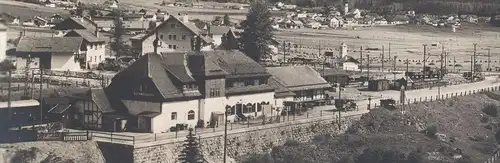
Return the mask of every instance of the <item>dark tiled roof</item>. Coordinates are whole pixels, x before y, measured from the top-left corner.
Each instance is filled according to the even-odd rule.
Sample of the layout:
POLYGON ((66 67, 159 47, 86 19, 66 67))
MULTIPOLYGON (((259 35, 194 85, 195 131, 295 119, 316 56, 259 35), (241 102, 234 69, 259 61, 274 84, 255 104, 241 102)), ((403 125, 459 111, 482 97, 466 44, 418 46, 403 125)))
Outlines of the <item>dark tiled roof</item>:
POLYGON ((97 24, 91 20, 86 17, 80 18, 72 17, 70 17, 55 25, 52 29, 59 30, 64 30, 81 29, 85 29, 90 31, 93 32, 97 29, 97 24), (67 24, 66 23, 74 24, 80 27, 76 27, 72 25, 70 26, 67 24))
POLYGON ((204 76, 223 76, 227 75, 227 72, 226 72, 220 67, 207 57, 206 52, 200 51, 202 52, 192 52, 188 53, 189 61, 191 65, 190 68, 193 73, 203 73, 204 76), (198 68, 199 69, 203 70, 203 72, 197 72, 198 68), (202 63, 199 62, 204 62, 202 63))
POLYGON ((65 37, 78 36, 82 37, 85 40, 92 43, 97 42, 105 42, 105 40, 99 38, 89 31, 87 30, 72 30, 72 31, 66 34, 65 37))
MULTIPOLYGON (((134 80, 140 78, 146 78, 150 79, 152 83, 156 86, 156 88, 164 99, 168 99, 186 97, 191 97, 202 96, 198 91, 197 94, 184 94, 181 89, 182 89, 182 85, 177 85, 169 76, 170 71, 168 70, 167 63, 163 57, 158 54, 152 53, 147 53, 141 57, 131 65, 124 70, 119 73, 113 78, 113 82, 128 82, 126 80, 134 80)), ((178 74, 183 73, 182 71, 180 72, 175 72, 178 74)))
POLYGON ((112 107, 110 102, 104 89, 100 88, 92 88, 89 93, 93 101, 99 108, 104 113, 108 113, 116 111, 112 108, 112 107))
POLYGON ((134 116, 140 115, 141 114, 146 116, 147 115, 151 115, 154 113, 161 113, 161 103, 157 102, 136 101, 129 100, 121 100, 121 101, 126 108, 128 109, 128 113, 134 116))
POLYGON ((317 70, 320 75, 325 76, 349 76, 349 75, 346 71, 337 69, 332 69, 328 68, 330 69, 324 69, 324 74, 322 69, 319 69, 317 70))
POLYGON ((225 34, 230 31, 230 28, 226 26, 211 26, 210 29, 210 33, 214 35, 220 35, 225 34))
POLYGON ((194 78, 192 78, 191 73, 187 68, 186 62, 185 61, 187 53, 178 52, 174 52, 172 53, 161 53, 163 57, 163 61, 168 71, 169 72, 179 80, 184 83, 195 82, 194 78))
POLYGON ((254 77, 259 76, 271 76, 266 71, 266 69, 256 62, 241 52, 237 50, 219 50, 215 51, 209 51, 205 52, 206 56, 211 60, 223 70, 228 73, 228 78, 254 77))
POLYGON ((330 87, 327 81, 320 76, 321 75, 309 66, 288 66, 286 67, 268 67, 267 70, 271 74, 273 79, 282 84, 289 89, 293 91, 298 90, 310 89, 321 88, 326 88, 330 87))
POLYGON ((179 23, 185 27, 194 34, 196 35, 200 34, 201 29, 200 31, 199 27, 198 29, 194 23, 187 22, 183 22, 182 19, 179 18, 175 16, 171 15, 170 14, 168 19, 164 21, 160 24, 153 30, 152 30, 143 37, 142 40, 143 40, 152 35, 155 34, 156 31, 167 24, 169 24, 166 22, 175 21, 179 23))
POLYGON ((18 45, 16 49, 16 51, 21 52, 78 52, 81 46, 83 39, 84 38, 78 37, 24 37, 22 38, 21 38, 18 45))
POLYGON ((254 92, 263 92, 272 91, 275 89, 271 86, 266 84, 264 85, 256 85, 252 86, 238 87, 234 87, 227 89, 226 90, 226 94, 230 95, 241 94, 246 94, 254 92))
POLYGON ((267 83, 275 89, 275 97, 281 98, 279 97, 287 97, 296 95, 282 84, 277 81, 271 77, 267 83))

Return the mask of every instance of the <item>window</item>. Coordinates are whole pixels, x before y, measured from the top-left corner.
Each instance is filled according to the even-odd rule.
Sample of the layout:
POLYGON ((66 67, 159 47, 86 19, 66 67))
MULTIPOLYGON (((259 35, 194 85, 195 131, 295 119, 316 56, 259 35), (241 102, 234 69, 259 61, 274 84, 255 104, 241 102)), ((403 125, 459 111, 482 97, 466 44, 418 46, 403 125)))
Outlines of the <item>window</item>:
POLYGON ((168 39, 171 40, 172 40, 172 35, 168 35, 168 39))
POLYGON ((177 118, 177 112, 172 112, 171 115, 171 120, 176 120, 177 118))
POLYGON ((97 62, 97 56, 94 56, 94 62, 97 62))
POLYGON ((103 61, 102 60, 102 56, 99 56, 99 62, 103 61))
POLYGON ((218 96, 222 96, 220 94, 220 90, 219 89, 215 89, 215 96, 220 97, 218 96))
POLYGON ((186 40, 186 35, 184 33, 181 37, 182 40, 186 40))
POLYGON ((176 28, 176 24, 171 24, 170 27, 172 28, 176 28))
POLYGON ((257 79, 254 80, 254 85, 259 85, 259 80, 257 79))
POLYGON ((94 50, 97 50, 98 46, 99 45, 95 45, 94 48, 94 50))
POLYGON ((162 39, 163 39, 163 34, 161 34, 159 38, 162 39))
POLYGON ((173 49, 177 49, 177 46, 176 45, 172 45, 173 49))
POLYGON ((168 48, 171 49, 172 49, 172 45, 168 45, 168 48))
POLYGON ((214 88, 210 88, 210 95, 209 93, 210 97, 214 97, 215 95, 215 89, 214 88))
POLYGON ((177 39, 176 35, 173 35, 173 40, 177 40, 177 39))
POLYGON ((188 120, 192 120, 195 119, 195 112, 192 110, 191 109, 188 113, 188 120))

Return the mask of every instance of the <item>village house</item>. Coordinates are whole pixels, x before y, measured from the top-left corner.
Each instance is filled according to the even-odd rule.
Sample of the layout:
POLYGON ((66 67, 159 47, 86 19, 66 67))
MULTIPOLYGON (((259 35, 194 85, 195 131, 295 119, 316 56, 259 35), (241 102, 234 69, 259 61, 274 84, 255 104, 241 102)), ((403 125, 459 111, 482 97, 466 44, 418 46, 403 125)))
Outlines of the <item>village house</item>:
POLYGON ((221 45, 222 41, 222 37, 223 35, 228 33, 231 29, 230 27, 224 26, 207 26, 207 28, 202 32, 205 33, 201 35, 206 36, 207 36, 212 39, 213 42, 211 43, 215 46, 217 46, 221 45))
POLYGON ((81 45, 83 45, 83 38, 79 37, 22 37, 19 42, 16 49, 16 67, 18 70, 25 69, 27 61, 27 58, 31 58, 32 62, 29 67, 49 69, 56 70, 69 70, 74 71, 81 70, 81 67, 83 67, 80 57, 85 56, 85 47, 81 45))
POLYGON ((276 99, 276 105, 279 103, 284 103, 285 110, 291 112, 299 112, 303 109, 320 104, 326 102, 325 90, 326 90, 332 87, 327 81, 323 79, 319 73, 312 68, 308 66, 289 66, 285 67, 268 67, 267 70, 272 76, 269 81, 272 85, 277 86, 283 86, 286 88, 274 88, 279 91, 275 94, 282 97, 276 99), (289 98, 288 97, 292 96, 293 96, 293 99, 289 98), (289 95, 285 95, 286 92, 289 95))
POLYGON ((341 86, 339 87, 344 87, 350 84, 350 78, 348 73, 342 70, 329 68, 327 69, 318 69, 318 73, 329 83, 333 86, 336 87, 341 86))
POLYGON ((101 33, 96 30, 93 34, 87 30, 81 30, 76 29, 78 30, 73 30, 67 33, 64 37, 79 37, 83 38, 82 49, 84 52, 81 57, 80 63, 84 65, 85 69, 93 69, 97 68, 98 64, 104 61, 106 48, 105 49, 106 44, 104 39, 100 38, 100 34, 101 33))
MULTIPOLYGON (((187 14, 181 17, 177 17, 172 15, 168 15, 166 20, 162 22, 156 28, 140 38, 136 37, 131 38, 132 46, 137 51, 142 55, 150 52, 154 52, 154 45, 153 43, 157 36, 158 38, 158 51, 165 52, 184 51, 184 52, 193 50, 192 49, 193 40, 198 36, 202 34, 200 29, 196 27, 193 23, 189 22, 189 18, 187 14)), ((202 37, 204 44, 204 49, 209 49, 212 40, 207 37, 202 37)))
POLYGON ((72 30, 80 30, 82 29, 87 30, 92 33, 99 29, 97 24, 89 18, 85 17, 70 17, 55 25, 52 29, 58 31, 58 36, 63 36, 68 32, 72 30))
POLYGON ((404 15, 395 15, 395 16, 387 18, 387 20, 389 23, 390 24, 395 25, 408 24, 410 21, 410 19, 404 15))
POLYGON ((20 18, 7 13, 1 13, 0 16, 0 20, 7 24, 16 25, 20 25, 20 18))
POLYGON ((478 16, 474 15, 462 15, 461 14, 460 19, 466 22, 473 23, 478 23, 479 21, 479 20, 478 16))
POLYGON ((334 17, 330 19, 329 27, 330 26, 332 28, 339 28, 343 26, 343 20, 342 18, 334 17))

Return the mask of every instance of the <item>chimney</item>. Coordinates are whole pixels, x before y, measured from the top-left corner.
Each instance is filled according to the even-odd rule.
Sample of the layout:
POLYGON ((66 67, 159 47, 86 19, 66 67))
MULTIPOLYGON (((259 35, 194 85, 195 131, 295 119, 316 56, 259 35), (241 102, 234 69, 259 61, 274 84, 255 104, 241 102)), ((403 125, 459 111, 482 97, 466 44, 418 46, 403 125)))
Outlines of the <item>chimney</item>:
POLYGON ((159 41, 158 35, 158 31, 155 32, 155 37, 156 37, 154 41, 153 40, 154 53, 157 54, 158 43, 159 41))
POLYGON ((349 11, 349 6, 348 8, 349 4, 348 1, 345 1, 344 4, 344 15, 347 15, 349 11))
POLYGON ((94 33, 97 38, 99 38, 99 30, 100 29, 96 28, 94 33))
POLYGON ((183 17, 183 21, 184 23, 188 23, 189 21, 188 13, 187 15, 186 13, 183 17))
POLYGON ((80 21, 83 22, 84 22, 84 18, 85 17, 81 16, 80 21))

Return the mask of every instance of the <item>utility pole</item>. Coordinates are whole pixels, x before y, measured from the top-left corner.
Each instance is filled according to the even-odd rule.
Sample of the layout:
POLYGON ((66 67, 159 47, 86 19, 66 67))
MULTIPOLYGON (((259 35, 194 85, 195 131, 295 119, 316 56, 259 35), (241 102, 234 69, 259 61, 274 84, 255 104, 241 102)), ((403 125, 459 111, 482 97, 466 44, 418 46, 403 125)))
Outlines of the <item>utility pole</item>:
POLYGON ((8 103, 8 109, 9 117, 8 115, 9 125, 12 121, 12 116, 11 101, 12 81, 12 70, 9 69, 8 73, 9 77, 8 82, 8 95, 7 99, 8 103))
POLYGON ((339 89, 339 96, 340 108, 338 110, 339 115, 338 120, 338 125, 340 131, 341 128, 341 111, 343 108, 343 104, 344 100, 341 99, 341 93, 342 89, 340 85, 340 83, 338 87, 339 89))
POLYGON ((455 73, 456 63, 456 59, 454 55, 453 60, 454 60, 453 63, 453 70, 455 73))
POLYGON ((370 55, 367 55, 367 77, 369 81, 370 79, 370 55))
POLYGON ((390 60, 391 56, 391 43, 389 43, 388 52, 388 57, 390 60))
POLYGON ((427 44, 424 44, 423 47, 424 47, 423 60, 423 71, 424 73, 423 80, 425 80, 425 75, 426 77, 425 73, 426 61, 426 50, 427 44))
POLYGON ((382 65, 381 63, 382 71, 383 73, 384 71, 384 54, 385 52, 384 45, 382 45, 382 50, 381 59, 382 65))
POLYGON ((361 46, 360 49, 360 63, 361 67, 360 65, 360 71, 363 72, 363 46, 361 46))
POLYGON ((440 75, 439 79, 442 80, 444 74, 443 71, 443 61, 444 57, 443 59, 444 51, 444 45, 442 45, 442 52, 440 56, 440 63, 441 61, 440 67, 440 71, 439 75, 440 75))
POLYGON ((39 94, 40 108, 40 124, 43 124, 43 92, 42 94, 43 88, 43 68, 41 64, 40 67, 40 85, 39 92, 40 90, 39 94))
POLYGON ((473 71, 472 75, 475 76, 476 71, 475 73, 476 57, 477 51, 476 47, 477 49, 477 43, 474 43, 473 46, 474 46, 473 59, 472 66, 473 64, 472 69, 472 73, 473 71))
POLYGON ((35 74, 33 69, 31 72, 32 73, 31 76, 31 87, 30 92, 31 90, 30 95, 31 93, 31 99, 34 99, 34 80, 35 74))
POLYGON ((283 43, 283 61, 282 65, 285 66, 286 60, 286 44, 284 40, 283 43))
MULTIPOLYGON (((474 75, 473 70, 474 72, 473 68, 474 64, 472 63, 471 64, 471 81, 475 80, 473 78, 474 75)), ((473 57, 474 57, 472 54, 471 58, 471 62, 474 62, 473 61, 473 57)))
POLYGON ((223 151, 224 149, 223 153, 224 153, 223 159, 223 163, 226 163, 227 149, 227 127, 228 119, 227 121, 228 114, 228 110, 226 107, 225 113, 225 117, 224 132, 224 147, 223 151))
POLYGON ((488 71, 491 71, 490 65, 491 61, 490 59, 491 55, 490 52, 490 48, 486 49, 488 50, 488 71))
POLYGON ((397 56, 394 56, 393 67, 394 80, 396 80, 396 62, 397 56))
POLYGON ((406 59, 406 72, 409 72, 409 59, 406 59))

